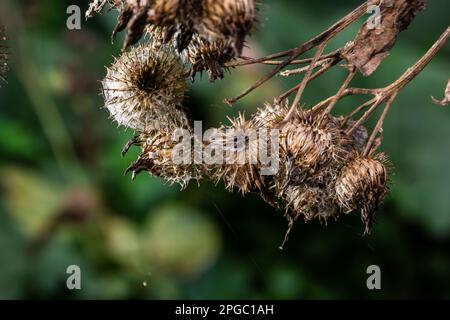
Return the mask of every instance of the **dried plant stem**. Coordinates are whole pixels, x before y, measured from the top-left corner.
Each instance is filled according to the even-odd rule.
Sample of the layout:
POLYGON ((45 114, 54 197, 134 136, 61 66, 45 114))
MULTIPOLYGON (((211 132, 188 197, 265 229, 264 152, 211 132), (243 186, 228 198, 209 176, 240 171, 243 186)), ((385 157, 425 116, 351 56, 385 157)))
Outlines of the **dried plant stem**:
POLYGON ((305 88, 311 77, 314 67, 316 64, 318 59, 322 54, 326 46, 331 38, 327 38, 324 42, 320 44, 312 61, 303 79, 298 87, 296 95, 290 109, 285 118, 279 125, 278 127, 281 128, 292 119, 296 112, 305 88))
POLYGON ((424 69, 450 38, 450 25, 441 35, 439 38, 427 52, 424 56, 411 67, 399 78, 393 83, 384 89, 387 92, 395 92, 402 89, 404 87, 416 77, 424 69))
POLYGON ((356 73, 356 69, 353 65, 352 67, 351 65, 349 73, 347 77, 339 89, 337 93, 334 97, 331 102, 328 106, 326 110, 327 114, 328 112, 329 114, 335 105, 339 100, 342 95, 343 91, 347 88, 349 84, 354 77, 356 73))
POLYGON ((346 115, 346 120, 353 118, 356 114, 363 110, 367 107, 373 104, 376 100, 376 98, 372 98, 372 99, 367 101, 356 108, 347 116, 346 115))
MULTIPOLYGON (((359 88, 346 88, 340 95, 339 100, 347 96, 356 95, 375 95, 375 90, 371 89, 359 88)), ((329 105, 332 102, 336 95, 333 95, 323 100, 311 108, 315 111, 329 105)))
MULTIPOLYGON (((323 66, 320 70, 315 73, 308 79, 308 83, 317 78, 339 62, 339 60, 335 60, 323 66)), ((298 90, 302 83, 299 83, 299 84, 288 90, 277 98, 277 101, 282 101, 288 97, 293 93, 298 90)))
MULTIPOLYGON (((330 40, 346 28, 365 14, 367 7, 372 1, 368 0, 347 15, 329 28, 320 34, 303 44, 291 50, 276 54, 271 57, 273 59, 284 56, 289 57, 278 65, 270 72, 260 79, 254 84, 235 97, 230 99, 226 99, 223 101, 231 106, 240 99, 244 97, 266 82, 281 71, 281 70, 287 66, 299 56, 304 53, 321 44, 330 40)), ((317 62, 317 57, 314 58, 317 62)))
MULTIPOLYGON (((398 92, 402 89, 418 75, 422 71, 445 44, 450 37, 450 26, 444 32, 428 51, 424 55, 421 59, 420 59, 393 83, 383 88, 374 90, 375 98, 369 101, 373 101, 372 105, 356 123, 346 131, 349 134, 358 127, 368 120, 377 107, 387 100, 389 104, 391 104, 398 92)), ((389 110, 390 106, 386 109, 386 113, 389 110)), ((379 132, 375 132, 376 135, 379 132)), ((376 127, 375 131, 377 131, 376 127)))
POLYGON ((382 104, 383 100, 382 98, 378 96, 373 99, 374 102, 373 102, 371 106, 363 115, 360 119, 353 124, 350 128, 346 130, 346 134, 349 135, 357 128, 366 122, 377 108, 378 106, 382 104))
POLYGON ((391 95, 389 99, 386 103, 385 107, 382 114, 379 119, 367 143, 363 154, 366 156, 370 154, 376 150, 374 149, 370 152, 377 135, 382 132, 384 121, 389 110, 395 98, 398 93, 398 91, 391 95))
MULTIPOLYGON (((310 67, 310 65, 295 69, 291 69, 283 71, 280 72, 279 75, 285 77, 287 77, 300 74, 308 71, 310 67)), ((330 64, 333 60, 331 59, 326 59, 324 60, 318 60, 316 64, 314 65, 314 69, 322 66, 330 64)))
MULTIPOLYGON (((240 60, 232 61, 225 64, 225 67, 236 67, 249 65, 256 64, 275 65, 279 65, 283 63, 283 61, 277 60, 273 60, 273 55, 268 56, 259 58, 241 57, 240 60)), ((321 56, 319 59, 319 61, 325 60, 337 57, 340 53, 342 49, 340 48, 329 53, 321 56)), ((308 58, 304 59, 294 60, 288 65, 303 65, 312 62, 313 58, 308 58)))

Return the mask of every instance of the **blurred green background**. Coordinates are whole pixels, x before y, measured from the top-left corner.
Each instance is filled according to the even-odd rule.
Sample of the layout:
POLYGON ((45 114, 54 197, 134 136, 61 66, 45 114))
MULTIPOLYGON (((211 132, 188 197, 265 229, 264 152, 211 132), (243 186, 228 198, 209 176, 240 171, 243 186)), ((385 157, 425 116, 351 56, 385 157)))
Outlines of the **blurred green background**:
MULTIPOLYGON (((99 82, 105 74, 105 68, 119 52, 121 38, 112 46, 110 37, 117 16, 113 11, 82 22, 82 29, 71 31, 66 28, 66 8, 74 3, 87 10, 87 1, 65 0, 1 0, 0 21, 7 26, 12 67, 0 91, 0 298, 100 298, 191 299, 266 298, 270 299, 385 298, 450 298, 450 110, 432 104, 430 96, 442 97, 450 69, 450 45, 446 46, 422 74, 400 93, 385 124, 383 149, 390 155, 395 168, 391 190, 371 235, 362 237, 363 227, 357 215, 346 216, 325 226, 316 221, 297 224, 283 252, 278 249, 287 228, 284 217, 254 195, 243 197, 205 181, 199 186, 192 184, 184 192, 146 174, 139 175, 135 182, 123 173, 139 152, 134 148, 124 159, 120 155, 121 147, 134 134, 111 123, 102 105, 99 82), (382 290, 369 291, 366 287, 366 267, 379 264, 382 272, 382 290), (82 271, 82 290, 66 290, 66 267, 79 264, 82 271)), ((292 48, 324 29, 363 1, 327 1, 267 0, 261 7, 260 28, 250 43, 252 48, 248 55, 258 56, 292 48)), ((204 120, 204 127, 214 126, 240 111, 250 114, 265 101, 286 90, 298 80, 277 77, 231 109, 222 103, 222 98, 234 96, 266 72, 268 67, 254 66, 232 71, 223 81, 210 84, 205 76, 191 85, 186 104, 195 120, 204 120)), ((371 78, 357 77, 354 86, 381 87, 392 82, 421 56, 447 26, 450 1, 432 0, 400 38, 391 55, 371 78)), ((305 93, 305 103, 311 104, 335 92, 346 74, 337 68, 312 84, 305 93)), ((337 48, 352 39, 358 28, 356 24, 338 37, 331 47, 337 48)), ((341 112, 359 103, 358 98, 349 98, 337 109, 341 112)))

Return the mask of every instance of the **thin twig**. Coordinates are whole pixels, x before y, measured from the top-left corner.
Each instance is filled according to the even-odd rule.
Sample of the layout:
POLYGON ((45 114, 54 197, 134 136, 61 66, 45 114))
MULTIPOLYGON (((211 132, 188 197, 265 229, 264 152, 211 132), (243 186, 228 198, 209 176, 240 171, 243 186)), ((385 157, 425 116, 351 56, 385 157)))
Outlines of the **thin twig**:
MULTIPOLYGON (((285 70, 280 72, 279 75, 285 77, 287 77, 300 74, 308 71, 309 70, 309 66, 310 65, 295 69, 293 69, 285 70)), ((314 67, 315 68, 330 64, 331 60, 332 61, 334 60, 328 59, 324 60, 319 60, 314 67)))
POLYGON ((351 65, 349 73, 347 77, 339 89, 337 93, 334 97, 329 105, 326 110, 327 113, 330 113, 333 108, 342 95, 343 91, 347 88, 349 84, 355 75, 356 73, 356 69, 353 65, 352 67, 351 65))
MULTIPOLYGON (((308 79, 308 83, 315 79, 324 73, 340 61, 336 60, 335 60, 326 65, 323 66, 320 70, 315 73, 308 79)), ((292 93, 297 91, 301 85, 301 83, 299 83, 299 84, 292 88, 288 90, 281 95, 275 100, 279 101, 282 101, 291 95, 292 93)))
POLYGON ((384 89, 388 92, 396 92, 400 90, 404 87, 416 77, 429 63, 450 38, 450 25, 441 35, 437 41, 433 45, 419 61, 418 61, 411 67, 400 77, 393 83, 384 89))
MULTIPOLYGON (((346 88, 341 94, 339 100, 347 96, 356 95, 374 95, 376 94, 375 90, 371 89, 359 88, 346 88)), ((322 101, 318 103, 311 109, 315 111, 322 108, 328 105, 334 99, 336 95, 333 95, 322 101)))
POLYGON ((379 119, 367 143, 364 151, 364 155, 367 156, 375 140, 378 133, 382 132, 384 121, 389 110, 398 92, 394 92, 390 97, 386 104, 382 114, 379 119))
MULTIPOLYGON (((269 55, 271 56, 259 57, 261 58, 240 57, 240 60, 230 61, 223 66, 228 67, 237 67, 255 64, 275 65, 279 65, 283 63, 283 61, 277 60, 273 60, 273 55, 269 55)), ((342 50, 341 48, 333 51, 320 57, 319 61, 334 58, 339 55, 342 50)), ((311 62, 313 58, 307 58, 305 59, 294 60, 288 65, 302 65, 307 64, 311 62)), ((292 51, 292 49, 288 51, 292 51)))
POLYGON ((316 64, 318 59, 322 54, 328 42, 332 38, 327 38, 324 42, 320 44, 315 55, 314 56, 313 60, 310 65, 308 70, 305 75, 298 87, 296 95, 290 109, 285 118, 279 125, 278 128, 282 128, 292 118, 295 113, 300 102, 305 88, 307 84, 310 80, 314 67, 316 64))
POLYGON ((367 101, 356 108, 348 115, 346 116, 347 120, 352 118, 358 113, 367 107, 373 104, 376 100, 376 98, 372 98, 372 99, 367 101))
POLYGON ((367 121, 376 109, 383 101, 383 99, 379 96, 375 98, 374 97, 372 105, 363 115, 359 120, 354 123, 351 127, 346 130, 346 134, 349 135, 357 128, 367 121))
POLYGON ((288 58, 263 77, 250 87, 234 98, 224 100, 224 102, 231 106, 237 101, 247 95, 277 74, 299 56, 324 42, 325 40, 334 38, 339 33, 361 17, 366 13, 367 5, 373 1, 368 0, 347 15, 329 28, 320 34, 305 43, 290 51, 283 52, 280 56, 285 56, 288 52, 288 58))
POLYGON ((365 122, 371 115, 375 111, 377 107, 385 101, 393 102, 392 96, 396 96, 398 92, 402 89, 409 83, 422 71, 445 44, 450 37, 450 27, 447 28, 429 50, 411 67, 394 82, 384 88, 376 90, 376 96, 373 104, 358 121, 349 128, 346 132, 348 134, 365 122))

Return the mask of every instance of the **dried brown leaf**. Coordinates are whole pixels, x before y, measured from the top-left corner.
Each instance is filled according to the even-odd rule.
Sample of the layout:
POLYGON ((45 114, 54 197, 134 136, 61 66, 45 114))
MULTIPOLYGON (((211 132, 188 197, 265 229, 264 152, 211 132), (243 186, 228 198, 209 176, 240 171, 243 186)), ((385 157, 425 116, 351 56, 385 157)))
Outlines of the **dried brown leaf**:
POLYGON ((372 74, 386 57, 390 54, 390 50, 394 45, 400 32, 406 29, 415 17, 425 6, 425 0, 381 0, 379 4, 381 18, 380 23, 377 27, 373 27, 367 23, 360 29, 354 41, 348 43, 340 55, 349 62, 357 67, 364 76, 368 76, 372 74))
POLYGON ((432 101, 436 104, 441 106, 445 106, 449 105, 450 101, 450 78, 449 80, 445 91, 445 95, 443 99, 441 100, 435 99, 437 98, 432 97, 432 101))

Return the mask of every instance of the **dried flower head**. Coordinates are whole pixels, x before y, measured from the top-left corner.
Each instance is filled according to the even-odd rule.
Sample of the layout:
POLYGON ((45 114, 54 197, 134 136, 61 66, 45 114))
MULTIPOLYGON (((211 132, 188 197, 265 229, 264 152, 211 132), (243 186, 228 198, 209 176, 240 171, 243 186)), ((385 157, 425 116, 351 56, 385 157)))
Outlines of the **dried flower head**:
POLYGON ((388 178, 387 159, 384 154, 379 154, 374 157, 368 157, 357 155, 343 167, 335 185, 335 189, 338 203, 342 210, 347 213, 354 211, 359 212, 363 221, 366 226, 365 232, 368 233, 373 225, 375 217, 375 212, 382 203, 388 190, 388 178))
POLYGON ((205 0, 203 23, 206 30, 217 38, 223 38, 232 40, 232 47, 236 55, 239 56, 242 52, 246 37, 248 36, 254 27, 256 18, 255 9, 255 0, 225 0, 221 1, 211 0, 205 0))
POLYGON ((224 67, 225 63, 233 59, 234 54, 229 41, 221 39, 215 41, 211 41, 201 36, 194 36, 194 37, 191 43, 188 47, 187 54, 187 59, 191 64, 191 77, 193 78, 197 72, 207 71, 209 76, 210 81, 223 78, 224 74, 224 67))
POLYGON ((249 122, 244 119, 243 115, 234 119, 230 119, 231 124, 228 126, 223 126, 218 130, 213 142, 219 152, 222 152, 223 157, 223 161, 209 168, 210 170, 209 174, 212 180, 216 182, 222 180, 228 190, 232 191, 235 187, 244 194, 248 192, 255 191, 263 189, 264 184, 259 172, 258 159, 260 145, 255 137, 256 133, 249 122))
MULTIPOLYGON (((153 175, 161 178, 171 184, 175 183, 180 184, 182 188, 186 187, 190 180, 194 179, 198 180, 202 177, 198 166, 189 161, 184 162, 184 156, 176 147, 178 142, 173 139, 171 133, 165 130, 149 130, 141 133, 137 141, 141 146, 142 151, 137 161, 132 164, 127 170, 127 173, 132 172, 134 181, 135 176, 141 172, 146 171, 153 175)), ((192 153, 187 156, 191 157, 192 153)))
POLYGON ((289 105, 287 99, 282 102, 277 102, 276 100, 273 104, 265 103, 263 107, 258 108, 251 120, 254 126, 260 128, 272 129, 277 127, 278 124, 282 122, 285 118, 289 110, 289 105))
POLYGON ((184 97, 186 89, 184 68, 179 59, 173 52, 170 46, 157 47, 150 44, 145 46, 139 46, 123 54, 107 71, 107 75, 102 82, 105 105, 114 120, 119 124, 139 131, 143 131, 161 127, 176 128, 186 126, 187 121, 185 114, 180 107, 184 97))
POLYGON ((91 17, 94 12, 100 12, 107 2, 111 8, 118 9, 119 15, 116 26, 113 32, 113 39, 117 33, 127 29, 127 34, 125 40, 124 49, 138 42, 144 34, 146 27, 151 26, 164 27, 167 31, 167 42, 174 37, 176 38, 177 48, 181 51, 186 48, 199 25, 201 20, 203 0, 142 0, 138 1, 134 0, 95 0, 91 3, 85 17, 91 17))
POLYGON ((305 185, 300 186, 292 186, 287 189, 285 193, 285 197, 288 209, 288 219, 292 219, 294 221, 301 217, 306 221, 318 218, 326 222, 329 217, 336 216, 338 212, 334 200, 334 195, 325 188, 313 187, 309 187, 305 185))
POLYGON ((8 70, 8 58, 9 54, 8 47, 3 44, 6 40, 6 38, 5 27, 1 26, 0 27, 0 80, 6 81, 6 74, 8 70))
POLYGON ((296 166, 303 169, 313 172, 328 164, 333 161, 341 161, 346 158, 351 146, 351 142, 339 125, 337 119, 328 114, 306 110, 299 109, 294 120, 284 126, 280 135, 280 144, 287 157, 294 159, 296 166))
POLYGON ((200 23, 203 5, 204 0, 155 0, 148 13, 148 20, 152 24, 161 27, 165 27, 167 30, 167 40, 175 36, 177 48, 180 52, 186 48, 189 44, 200 23))
MULTIPOLYGON (((331 161, 343 161, 352 147, 352 138, 347 137, 340 125, 339 119, 327 114, 311 110, 303 109, 299 107, 296 112, 295 117, 291 118, 290 122, 280 128, 280 145, 283 151, 280 157, 293 160, 296 167, 315 170, 331 161)), ((251 121, 254 126, 259 128, 276 129, 281 122, 285 119, 290 108, 287 100, 280 103, 267 104, 263 107, 258 109, 251 121)))

